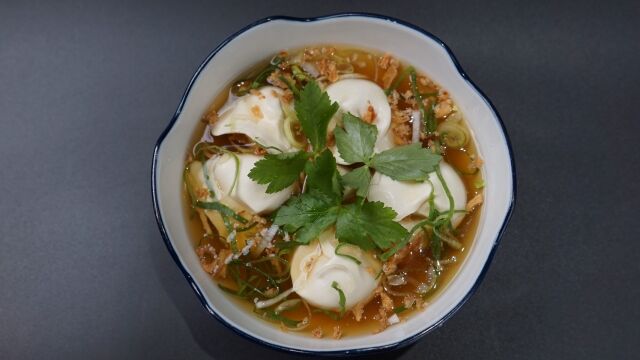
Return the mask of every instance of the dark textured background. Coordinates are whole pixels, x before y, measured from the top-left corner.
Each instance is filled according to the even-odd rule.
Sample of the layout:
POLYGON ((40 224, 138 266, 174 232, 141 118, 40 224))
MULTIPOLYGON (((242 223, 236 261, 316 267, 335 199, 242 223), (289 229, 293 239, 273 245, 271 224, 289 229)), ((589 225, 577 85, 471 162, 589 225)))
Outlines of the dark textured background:
POLYGON ((496 104, 510 133, 516 156, 519 192, 515 213, 482 286, 456 316, 412 347, 383 357, 410 359, 471 358, 475 359, 638 358, 640 325, 640 261, 638 219, 640 160, 638 155, 640 83, 640 6, 638 2, 589 1, 580 3, 540 2, 374 1, 359 3, 348 1, 247 1, 182 3, 178 1, 120 2, 23 2, 0 1, 0 357, 4 359, 201 359, 241 359, 292 358, 237 337, 206 313, 164 247, 153 216, 150 193, 150 163, 155 140, 168 123, 191 75, 206 55, 228 35, 255 20, 273 14, 312 16, 354 9, 396 16, 430 30, 449 44, 468 73, 496 104))

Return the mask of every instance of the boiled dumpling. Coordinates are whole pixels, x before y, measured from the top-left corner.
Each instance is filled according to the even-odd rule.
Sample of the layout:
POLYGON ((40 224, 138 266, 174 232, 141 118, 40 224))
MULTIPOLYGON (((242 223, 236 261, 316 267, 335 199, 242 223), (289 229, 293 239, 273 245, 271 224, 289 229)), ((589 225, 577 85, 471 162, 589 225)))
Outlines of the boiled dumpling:
MULTIPOLYGON (((441 160, 440 165, 441 174, 447 185, 454 201, 454 210, 465 211, 467 200, 467 195, 465 186, 460 176, 452 166, 441 160)), ((434 204, 437 210, 442 213, 448 211, 450 207, 449 200, 440 181, 435 172, 429 173, 429 179, 433 185, 434 191, 434 204)), ((465 215, 464 213, 455 213, 452 218, 452 224, 455 228, 461 222, 465 215)), ((429 203, 427 202, 417 211, 427 217, 429 211, 429 203)))
POLYGON ((379 282, 378 274, 382 265, 374 257, 357 246, 347 245, 340 247, 339 253, 352 256, 359 260, 360 264, 345 256, 336 255, 335 248, 338 243, 333 229, 327 229, 317 239, 308 245, 297 246, 291 261, 291 275, 294 291, 307 302, 319 308, 330 310, 339 310, 339 293, 331 286, 335 282, 343 292, 346 298, 345 309, 349 309, 358 304, 366 302, 372 297, 379 282))
POLYGON ((227 198, 240 204, 256 214, 267 213, 275 210, 283 204, 291 196, 292 190, 292 186, 272 194, 266 193, 267 185, 258 184, 248 177, 249 171, 253 168, 255 163, 264 157, 251 154, 237 154, 234 156, 228 154, 224 154, 217 157, 212 158, 205 163, 205 180, 210 189, 214 192, 216 198, 223 201, 227 198), (237 165, 239 165, 239 169, 236 177, 237 165), (236 163, 236 156, 238 164, 236 163))
MULTIPOLYGON (((449 210, 449 200, 440 181, 435 172, 430 173, 428 180, 423 182, 397 181, 376 171, 372 179, 368 196, 369 201, 381 201, 388 207, 392 208, 397 214, 396 220, 400 220, 414 213, 427 217, 429 213, 429 198, 433 195, 434 205, 438 211, 445 212, 449 210)), ((439 165, 443 177, 453 197, 455 210, 465 210, 467 198, 464 184, 455 169, 442 160, 439 165)), ((452 218, 452 226, 457 226, 464 217, 464 213, 456 213, 452 218)))
POLYGON ((227 104, 221 110, 219 118, 212 126, 212 135, 217 136, 232 133, 240 133, 246 135, 265 147, 274 147, 283 151, 290 151, 294 148, 285 135, 284 124, 285 115, 280 101, 283 91, 277 87, 267 86, 261 88, 255 92, 242 96, 227 104))
POLYGON ((388 207, 392 208, 397 214, 395 220, 398 221, 416 212, 429 198, 433 189, 432 185, 426 181, 422 182, 408 181, 397 181, 377 171, 372 178, 367 198, 370 201, 379 201, 384 203, 388 207))
MULTIPOLYGON (((338 103, 340 108, 336 116, 341 118, 342 114, 346 113, 350 113, 363 119, 367 118, 370 106, 375 115, 373 122, 378 130, 378 138, 375 147, 376 153, 385 150, 393 146, 388 140, 387 132, 388 133, 391 121, 391 110, 383 89, 373 82, 368 80, 360 79, 344 79, 327 86, 326 91, 331 100, 338 103)), ((340 157, 334 145, 333 151, 339 164, 348 164, 340 157)), ((330 132, 336 125, 336 118, 330 125, 330 132)))

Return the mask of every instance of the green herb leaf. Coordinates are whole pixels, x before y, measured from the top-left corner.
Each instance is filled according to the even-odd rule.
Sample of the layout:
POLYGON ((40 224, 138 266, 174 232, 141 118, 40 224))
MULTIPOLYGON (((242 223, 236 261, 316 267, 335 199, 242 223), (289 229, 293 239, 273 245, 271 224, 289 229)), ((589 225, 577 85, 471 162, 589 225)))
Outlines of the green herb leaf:
POLYGON ((339 203, 342 198, 342 186, 340 180, 340 175, 337 169, 336 161, 330 150, 326 149, 312 162, 306 163, 305 171, 307 175, 306 182, 306 188, 318 191, 330 197, 339 203))
POLYGON ((359 118, 349 113, 343 114, 343 121, 344 129, 337 127, 334 132, 337 147, 341 157, 348 163, 356 163, 361 162, 368 163, 372 155, 377 136, 377 130, 376 126, 368 124, 363 121, 359 118))
POLYGON ((371 174, 367 165, 357 168, 342 176, 342 181, 343 185, 356 189, 356 196, 363 198, 367 196, 371 179, 371 174))
POLYGON ((393 220, 397 214, 393 209, 386 207, 380 202, 366 202, 361 205, 357 204, 351 204, 344 206, 341 210, 337 220, 336 229, 336 235, 340 241, 347 242, 361 247, 366 250, 372 249, 376 246, 382 249, 387 249, 397 242, 403 239, 408 233, 406 229, 401 225, 393 220))
POLYGON ((291 199, 277 211, 274 221, 276 225, 284 226, 284 230, 294 234, 297 242, 305 244, 318 237, 321 232, 335 222, 338 214, 339 208, 335 203, 334 199, 318 191, 313 190, 308 193, 300 195, 291 199))
POLYGON ((420 144, 411 144, 389 149, 375 155, 371 161, 370 166, 395 180, 406 181, 414 180, 419 181, 426 180, 429 173, 435 170, 441 159, 441 155, 436 154, 429 150, 420 146, 420 144))
POLYGON ((327 129, 329 122, 339 107, 337 103, 331 102, 327 93, 322 91, 315 81, 310 81, 303 89, 295 103, 295 109, 303 131, 309 140, 314 150, 318 152, 326 146, 327 129))
POLYGON ((343 291, 339 286, 339 284, 335 281, 333 281, 331 287, 337 291, 339 296, 339 298, 340 316, 343 316, 346 311, 346 299, 345 295, 343 291))
POLYGON ((301 150, 297 152, 273 154, 267 154, 264 159, 257 161, 247 176, 259 184, 268 184, 266 191, 268 193, 274 193, 282 190, 294 183, 298 179, 300 174, 303 170, 307 161, 307 154, 301 150))

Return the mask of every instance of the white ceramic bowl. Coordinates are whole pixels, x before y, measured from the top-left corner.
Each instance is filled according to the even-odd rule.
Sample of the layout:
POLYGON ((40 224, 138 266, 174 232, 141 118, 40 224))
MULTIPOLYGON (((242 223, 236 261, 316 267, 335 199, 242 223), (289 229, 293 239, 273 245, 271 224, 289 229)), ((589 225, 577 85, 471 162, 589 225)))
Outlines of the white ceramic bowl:
POLYGON ((352 354, 396 348, 413 342, 448 319, 472 294, 486 271, 500 237, 508 221, 515 200, 515 171, 509 142, 500 118, 490 102, 468 78, 446 45, 430 33, 410 24, 383 16, 368 14, 339 14, 320 18, 306 19, 283 17, 272 17, 255 22, 231 36, 211 52, 193 76, 172 120, 157 142, 153 158, 152 187, 156 218, 164 240, 171 254, 207 310, 224 324, 244 336, 271 347, 296 352, 337 355, 352 354), (347 337, 339 340, 315 338, 291 332, 284 332, 234 304, 201 268, 188 233, 182 207, 182 171, 191 136, 199 120, 216 94, 247 69, 282 49, 293 49, 316 44, 342 44, 388 52, 414 66, 429 76, 449 92, 466 117, 474 135, 480 153, 484 160, 485 200, 476 237, 459 271, 440 295, 423 311, 379 334, 347 337))

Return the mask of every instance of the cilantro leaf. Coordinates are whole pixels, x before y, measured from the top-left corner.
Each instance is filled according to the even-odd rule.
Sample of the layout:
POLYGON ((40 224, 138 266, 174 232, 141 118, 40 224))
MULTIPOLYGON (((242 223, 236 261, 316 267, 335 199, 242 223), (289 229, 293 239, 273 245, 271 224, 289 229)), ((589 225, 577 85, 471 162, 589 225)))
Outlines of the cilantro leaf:
POLYGON ((361 162, 368 163, 372 155, 377 136, 377 130, 376 126, 368 124, 363 121, 359 118, 349 113, 343 114, 343 121, 344 129, 337 127, 334 132, 337 147, 341 157, 348 163, 356 163, 361 162))
POLYGON ((356 195, 363 198, 367 196, 371 179, 371 174, 367 165, 357 168, 342 176, 342 181, 345 186, 353 188, 357 190, 356 195))
POLYGON ((371 161, 370 166, 395 180, 406 181, 412 180, 419 181, 427 179, 429 173, 434 171, 441 159, 441 155, 434 153, 428 149, 420 147, 420 144, 411 144, 393 148, 375 154, 371 161))
POLYGON ((305 86, 301 92, 299 97, 295 102, 295 110, 303 131, 313 147, 314 151, 318 152, 326 146, 327 129, 329 122, 338 109, 338 103, 331 102, 327 93, 322 91, 315 81, 310 81, 305 86))
POLYGON ((335 206, 329 208, 323 213, 318 216, 310 223, 308 223, 297 231, 295 234, 295 239, 298 243, 307 244, 318 237, 324 230, 335 223, 338 215, 339 210, 339 206, 335 206))
POLYGON ((268 184, 266 191, 268 193, 274 193, 284 189, 295 182, 304 168, 307 161, 307 154, 302 151, 290 153, 267 154, 263 159, 256 162, 247 176, 259 184, 268 184))
POLYGON ((318 191, 311 190, 310 192, 292 198, 283 206, 278 211, 274 219, 274 224, 283 226, 286 231, 294 234, 297 241, 305 244, 316 238, 325 229, 335 222, 338 214, 339 206, 335 204, 335 200, 328 196, 318 191))
POLYGON ((306 182, 306 188, 316 190, 334 199, 338 202, 342 199, 342 187, 340 181, 340 175, 337 169, 336 161, 330 150, 326 149, 312 162, 306 163, 305 171, 307 175, 306 182))
POLYGON ((370 250, 375 249, 376 245, 369 237, 366 232, 358 222, 359 220, 360 207, 355 204, 345 206, 341 210, 336 225, 336 236, 340 242, 350 243, 359 247, 365 250, 370 250))
POLYGON ((386 249, 390 247, 395 243, 403 239, 408 233, 404 227, 394 220, 396 215, 395 211, 390 208, 385 207, 383 203, 379 202, 366 202, 360 206, 357 204, 351 204, 344 206, 341 210, 337 220, 336 231, 337 236, 340 241, 347 242, 361 247, 366 250, 372 249, 376 246, 382 249, 386 249))

